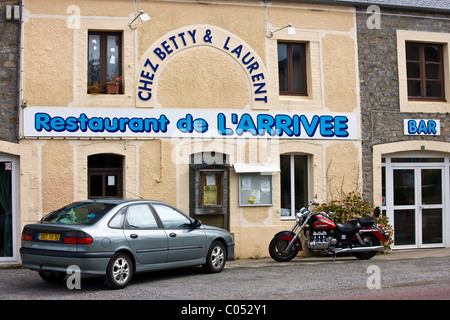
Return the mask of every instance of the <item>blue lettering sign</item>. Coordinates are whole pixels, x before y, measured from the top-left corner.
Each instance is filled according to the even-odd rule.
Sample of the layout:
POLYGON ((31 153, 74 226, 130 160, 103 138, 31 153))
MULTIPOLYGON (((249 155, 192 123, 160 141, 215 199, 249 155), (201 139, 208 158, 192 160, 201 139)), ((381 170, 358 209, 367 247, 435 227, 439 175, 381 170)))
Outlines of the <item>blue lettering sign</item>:
POLYGON ((177 127, 180 132, 187 133, 192 133, 194 130, 199 133, 205 133, 208 129, 208 124, 205 119, 199 118, 193 119, 192 115, 191 114, 187 114, 185 118, 180 119, 177 123, 177 127))
MULTIPOLYGON (((71 132, 75 132, 79 131, 84 132, 90 131, 95 133, 108 132, 113 133, 118 131, 125 132, 129 129, 131 131, 136 133, 149 132, 167 132, 169 120, 165 115, 161 115, 158 119, 154 118, 118 118, 114 117, 112 118, 95 117, 89 118, 83 113, 77 118, 72 116, 65 119, 58 116, 52 117, 46 113, 35 113, 35 130, 39 132, 45 131, 50 132, 61 132, 66 131, 71 132)), ((196 120, 202 120, 200 125, 196 127, 206 131, 208 125, 205 120, 201 119, 196 120)))
POLYGON ((407 128, 407 132, 405 133, 412 135, 435 135, 439 134, 438 131, 438 120, 421 120, 409 119, 406 124, 407 128))
POLYGON ((171 34, 153 45, 149 51, 148 56, 138 72, 139 76, 137 80, 137 88, 136 92, 138 104, 142 102, 142 106, 154 106, 153 98, 156 84, 157 74, 161 69, 159 64, 154 62, 167 63, 169 57, 184 49, 194 46, 201 45, 209 45, 226 52, 241 64, 253 86, 253 93, 252 100, 255 104, 268 103, 268 87, 265 79, 263 62, 253 50, 238 37, 228 36, 224 30, 213 26, 209 27, 201 25, 182 31, 178 31, 177 34, 171 34), (223 43, 215 39, 226 39, 223 43), (215 36, 218 32, 222 36, 215 36), (197 41, 202 39, 204 41, 197 41))
MULTIPOLYGON (((149 137, 153 136, 174 137, 190 136, 197 133, 206 138, 213 137, 264 137, 330 139, 356 139, 356 131, 353 127, 357 125, 356 116, 278 113, 234 112, 218 112, 211 110, 202 111, 202 116, 196 118, 192 113, 186 113, 182 110, 132 110, 134 111, 110 109, 101 112, 97 109, 81 109, 79 115, 74 115, 72 110, 44 108, 37 111, 31 111, 25 110, 25 113, 32 112, 32 118, 34 122, 31 126, 35 136, 95 136, 144 136, 149 137), (110 116, 103 116, 103 114, 110 114, 110 116), (175 124, 170 126, 171 122, 175 124)), ((430 134, 439 133, 439 124, 438 120, 430 122, 424 120, 408 121, 408 130, 417 134, 430 134)), ((30 116, 24 118, 31 120, 30 116)))

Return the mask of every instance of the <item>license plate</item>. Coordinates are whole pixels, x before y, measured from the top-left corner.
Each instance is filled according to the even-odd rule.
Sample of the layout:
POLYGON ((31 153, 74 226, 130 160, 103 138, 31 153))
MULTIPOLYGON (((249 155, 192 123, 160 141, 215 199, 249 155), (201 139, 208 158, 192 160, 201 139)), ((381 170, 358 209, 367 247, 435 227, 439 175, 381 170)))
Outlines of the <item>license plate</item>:
POLYGON ((48 233, 39 233, 38 238, 40 240, 55 241, 59 241, 60 239, 60 234, 48 233))

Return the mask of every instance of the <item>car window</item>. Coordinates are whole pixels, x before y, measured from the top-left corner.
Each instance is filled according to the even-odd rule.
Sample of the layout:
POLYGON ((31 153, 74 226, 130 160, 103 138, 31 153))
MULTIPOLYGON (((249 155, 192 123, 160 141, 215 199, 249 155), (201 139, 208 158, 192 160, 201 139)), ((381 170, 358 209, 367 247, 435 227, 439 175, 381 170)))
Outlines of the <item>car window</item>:
POLYGON ((89 225, 94 223, 102 217, 111 209, 115 206, 115 204, 96 202, 74 202, 49 214, 42 219, 42 223, 54 223, 76 225, 89 225))
POLYGON ((150 209, 148 205, 144 204, 138 205, 132 205, 128 207, 127 214, 127 220, 130 228, 157 228, 158 226, 155 218, 150 209))
POLYGON ((188 228, 191 224, 191 220, 187 217, 176 210, 168 206, 160 204, 153 204, 154 208, 158 214, 165 228, 188 228))
POLYGON ((111 219, 108 225, 111 228, 122 228, 123 218, 126 211, 126 208, 123 208, 111 219))

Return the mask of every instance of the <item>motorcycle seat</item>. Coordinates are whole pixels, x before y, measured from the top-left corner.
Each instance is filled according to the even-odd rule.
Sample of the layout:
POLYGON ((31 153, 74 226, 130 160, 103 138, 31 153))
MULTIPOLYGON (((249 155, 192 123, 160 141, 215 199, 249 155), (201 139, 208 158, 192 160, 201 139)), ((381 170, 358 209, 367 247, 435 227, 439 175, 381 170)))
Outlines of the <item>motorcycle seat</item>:
POLYGON ((343 234, 349 235, 357 233, 361 228, 361 227, 360 223, 356 220, 352 220, 343 224, 337 223, 336 222, 336 227, 339 232, 343 234))
POLYGON ((358 218, 357 220, 361 226, 362 227, 369 227, 373 226, 375 222, 374 218, 370 217, 361 217, 363 218, 358 218))

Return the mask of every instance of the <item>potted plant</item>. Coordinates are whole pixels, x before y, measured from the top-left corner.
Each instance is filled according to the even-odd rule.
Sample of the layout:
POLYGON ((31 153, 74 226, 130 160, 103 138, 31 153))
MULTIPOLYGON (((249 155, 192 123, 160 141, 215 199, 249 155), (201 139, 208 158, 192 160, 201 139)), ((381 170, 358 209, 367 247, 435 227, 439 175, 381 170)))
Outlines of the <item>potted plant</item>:
POLYGON ((91 94, 99 94, 102 88, 100 83, 98 82, 93 82, 88 85, 88 93, 91 94))
POLYGON ((122 77, 120 76, 116 77, 114 71, 109 78, 109 75, 107 78, 107 82, 105 88, 106 94, 118 94, 119 92, 119 86, 122 80, 122 77))

